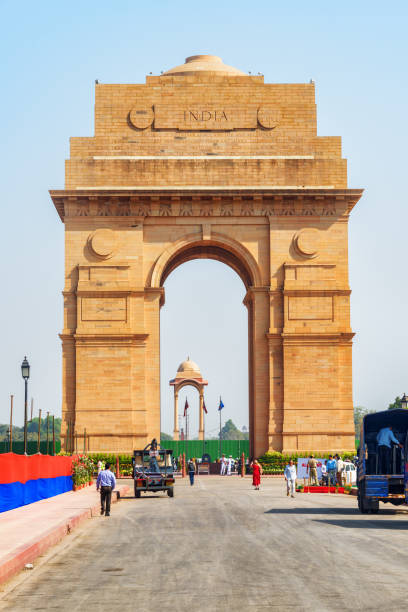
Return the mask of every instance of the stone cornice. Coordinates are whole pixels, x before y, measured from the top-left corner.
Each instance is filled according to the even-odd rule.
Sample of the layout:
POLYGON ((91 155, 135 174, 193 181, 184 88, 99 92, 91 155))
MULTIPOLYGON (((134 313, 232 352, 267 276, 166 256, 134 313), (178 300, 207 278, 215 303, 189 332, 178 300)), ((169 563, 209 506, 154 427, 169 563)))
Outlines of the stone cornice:
POLYGON ((79 343, 89 345, 105 345, 110 346, 128 344, 132 345, 145 346, 149 334, 143 333, 125 333, 121 334, 109 333, 92 334, 82 333, 75 333, 74 336, 77 346, 79 343))
POLYGON ((136 189, 85 189, 51 190, 50 194, 61 220, 67 217, 107 217, 130 218, 139 222, 148 217, 185 217, 189 218, 236 217, 266 217, 272 219, 276 217, 320 217, 324 218, 337 217, 346 218, 363 193, 361 189, 304 188, 296 187, 284 189, 264 186, 244 187, 229 187, 216 186, 205 188, 200 187, 156 188, 148 187, 136 189))

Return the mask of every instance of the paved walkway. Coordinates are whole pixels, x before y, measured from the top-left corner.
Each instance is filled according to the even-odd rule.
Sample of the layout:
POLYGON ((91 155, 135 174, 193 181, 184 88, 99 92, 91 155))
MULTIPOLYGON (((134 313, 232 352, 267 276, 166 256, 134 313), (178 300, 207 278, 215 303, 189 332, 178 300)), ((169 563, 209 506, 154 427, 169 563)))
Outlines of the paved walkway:
MULTIPOLYGON (((59 541, 85 519, 100 514, 100 507, 99 496, 94 485, 75 492, 72 491, 9 511, 0 513, 0 584, 8 579, 24 567, 26 563, 33 563, 37 557, 59 541)), ((122 494, 126 494, 130 488, 125 485, 120 485, 117 490, 122 494)))
POLYGON ((408 567, 408 551, 405 543, 408 529, 408 512, 382 506, 379 515, 361 515, 357 510, 357 498, 342 495, 300 494, 294 499, 286 498, 283 481, 266 478, 260 491, 253 491, 248 479, 201 476, 194 487, 189 486, 187 479, 177 481, 174 500, 160 494, 138 499, 127 495, 113 509, 110 519, 93 519, 72 539, 67 537, 55 554, 32 572, 24 574, 24 582, 0 596, 0 609, 19 611, 57 609, 62 612, 111 610, 125 612, 152 610, 185 612, 297 611, 324 612, 352 610, 406 610, 406 579, 408 567))

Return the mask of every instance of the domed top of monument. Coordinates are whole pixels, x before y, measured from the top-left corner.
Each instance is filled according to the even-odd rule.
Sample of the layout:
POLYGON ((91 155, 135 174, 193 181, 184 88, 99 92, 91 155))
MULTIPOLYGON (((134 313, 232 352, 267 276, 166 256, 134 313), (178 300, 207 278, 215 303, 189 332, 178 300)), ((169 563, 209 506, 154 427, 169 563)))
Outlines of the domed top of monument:
POLYGON ((201 374, 199 366, 188 357, 187 360, 183 361, 179 366, 177 372, 177 378, 184 378, 188 377, 197 378, 201 378, 201 374))
POLYGON ((163 76, 171 75, 176 76, 185 76, 197 74, 206 75, 243 76, 247 75, 239 69, 224 64, 220 57, 213 55, 195 55, 193 56, 187 57, 184 64, 174 67, 163 73, 163 76))

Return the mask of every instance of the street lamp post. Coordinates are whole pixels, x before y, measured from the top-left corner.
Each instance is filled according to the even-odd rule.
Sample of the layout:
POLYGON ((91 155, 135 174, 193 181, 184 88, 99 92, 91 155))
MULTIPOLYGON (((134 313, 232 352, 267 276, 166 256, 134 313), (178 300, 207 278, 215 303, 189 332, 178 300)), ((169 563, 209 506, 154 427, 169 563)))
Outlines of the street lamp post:
POLYGON ((406 409, 408 408, 408 398, 404 392, 403 396, 401 398, 401 408, 406 409))
POLYGON ((21 367, 22 376, 25 382, 25 398, 24 421, 24 454, 27 455, 27 399, 28 381, 30 374, 30 366, 27 360, 26 355, 23 361, 21 367))

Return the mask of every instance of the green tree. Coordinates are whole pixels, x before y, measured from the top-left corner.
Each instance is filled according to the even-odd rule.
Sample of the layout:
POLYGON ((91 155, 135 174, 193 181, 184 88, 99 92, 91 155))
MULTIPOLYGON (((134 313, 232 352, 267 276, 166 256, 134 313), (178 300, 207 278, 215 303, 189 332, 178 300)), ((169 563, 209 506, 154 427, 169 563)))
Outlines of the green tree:
POLYGON ((224 440, 239 440, 244 439, 244 435, 236 426, 230 418, 221 429, 221 438, 224 440))
POLYGON ((398 397, 396 397, 394 402, 389 404, 388 409, 389 410, 397 409, 401 409, 401 399, 398 397))
POLYGON ((354 409, 354 417, 355 435, 358 440, 360 436, 361 424, 363 419, 365 415, 371 413, 375 412, 375 411, 368 409, 362 406, 355 406, 354 409))
MULTIPOLYGON (((38 417, 36 417, 27 423, 27 440, 37 440, 38 434, 38 417)), ((24 436, 24 427, 13 426, 13 440, 18 441, 23 440, 24 436)), ((61 425, 62 419, 56 416, 55 421, 55 439, 59 441, 60 437, 61 425)), ((46 440, 47 424, 47 418, 46 417, 41 419, 41 440, 46 440)), ((5 438, 9 427, 9 424, 0 424, 0 439, 5 438)), ((52 440, 52 417, 50 414, 49 423, 49 439, 52 440)))
POLYGON ((164 432, 161 432, 160 435, 160 439, 164 441, 169 441, 173 440, 173 437, 170 435, 164 432))

